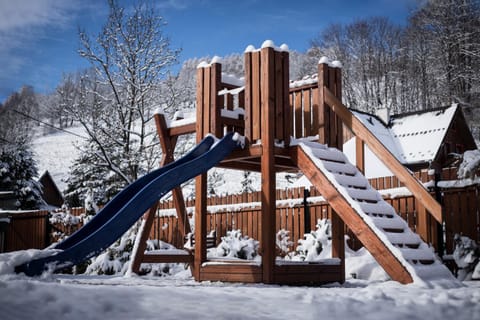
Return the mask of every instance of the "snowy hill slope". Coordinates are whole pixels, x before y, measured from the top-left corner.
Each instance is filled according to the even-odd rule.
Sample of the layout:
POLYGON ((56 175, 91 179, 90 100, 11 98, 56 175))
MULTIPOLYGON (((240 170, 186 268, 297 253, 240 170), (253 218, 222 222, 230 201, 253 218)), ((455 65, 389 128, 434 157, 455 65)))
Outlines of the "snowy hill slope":
POLYGON ((74 127, 66 129, 73 134, 61 131, 58 131, 51 134, 36 137, 33 141, 33 150, 37 163, 39 176, 47 169, 60 190, 65 189, 66 185, 65 180, 68 175, 69 169, 79 152, 75 146, 83 142, 83 139, 78 136, 84 136, 84 131, 82 127, 74 127))
MULTIPOLYGON (((68 176, 70 167, 79 154, 79 151, 76 146, 82 143, 83 139, 78 136, 85 136, 83 127, 73 127, 66 130, 72 133, 59 131, 51 134, 36 137, 33 142, 33 150, 36 156, 39 176, 47 169, 61 191, 65 189, 66 185, 65 181, 68 176)), ((242 189, 241 182, 243 178, 243 171, 216 169, 212 169, 211 174, 216 172, 219 180, 214 191, 218 194, 227 194, 240 193, 242 189)), ((256 174, 252 174, 251 179, 253 188, 259 190, 261 181, 260 176, 256 174)), ((289 184, 283 175, 279 175, 277 183, 277 188, 286 188, 289 184)), ((183 192, 187 195, 192 194, 193 190, 193 186, 189 187, 187 186, 183 192)))

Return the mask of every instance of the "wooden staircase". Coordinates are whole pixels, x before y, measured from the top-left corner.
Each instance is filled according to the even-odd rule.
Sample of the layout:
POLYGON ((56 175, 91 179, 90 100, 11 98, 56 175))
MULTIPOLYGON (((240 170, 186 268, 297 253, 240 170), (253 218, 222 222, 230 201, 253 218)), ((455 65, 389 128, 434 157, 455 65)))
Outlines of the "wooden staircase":
POLYGON ((378 192, 369 185, 368 181, 355 166, 351 164, 343 153, 337 149, 313 142, 302 142, 292 150, 292 158, 310 181, 322 194, 341 218, 389 275, 392 279, 405 284, 425 280, 432 276, 438 279, 439 272, 444 279, 452 279, 453 277, 446 267, 438 260, 430 247, 416 234, 409 228, 407 224, 381 196, 378 192))

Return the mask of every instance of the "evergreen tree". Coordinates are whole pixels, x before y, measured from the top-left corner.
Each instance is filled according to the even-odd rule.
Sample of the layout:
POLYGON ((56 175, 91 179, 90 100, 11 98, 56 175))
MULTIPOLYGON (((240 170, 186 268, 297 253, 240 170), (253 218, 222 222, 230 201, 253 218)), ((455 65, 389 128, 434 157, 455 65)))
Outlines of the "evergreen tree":
POLYGON ((38 209, 43 202, 41 195, 41 186, 34 178, 37 174, 37 168, 30 148, 25 142, 17 145, 3 145, 0 151, 0 190, 4 190, 13 191, 17 201, 16 206, 20 209, 38 209))
POLYGON ((107 165, 101 166, 101 161, 95 152, 96 144, 88 141, 83 148, 89 151, 82 153, 74 162, 70 169, 70 173, 67 182, 67 187, 65 191, 65 200, 70 207, 85 206, 85 202, 89 196, 89 200, 96 204, 105 204, 117 193, 124 187, 124 181, 115 174, 110 171, 107 165))

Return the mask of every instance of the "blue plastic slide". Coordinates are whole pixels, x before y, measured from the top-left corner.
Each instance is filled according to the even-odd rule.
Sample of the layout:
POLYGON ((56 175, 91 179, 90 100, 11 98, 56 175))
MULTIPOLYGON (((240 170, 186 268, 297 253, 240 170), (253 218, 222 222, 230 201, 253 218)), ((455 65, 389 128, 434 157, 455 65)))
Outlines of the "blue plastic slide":
POLYGON ((232 152, 238 144, 232 132, 216 143, 214 137, 207 137, 196 147, 184 157, 141 178, 127 187, 110 201, 103 209, 82 228, 64 241, 58 244, 55 248, 63 250, 51 256, 33 260, 17 267, 15 272, 23 272, 27 275, 32 276, 39 275, 44 271, 48 269, 58 270, 76 265, 101 253, 119 238, 157 201, 172 189, 213 167, 232 152))

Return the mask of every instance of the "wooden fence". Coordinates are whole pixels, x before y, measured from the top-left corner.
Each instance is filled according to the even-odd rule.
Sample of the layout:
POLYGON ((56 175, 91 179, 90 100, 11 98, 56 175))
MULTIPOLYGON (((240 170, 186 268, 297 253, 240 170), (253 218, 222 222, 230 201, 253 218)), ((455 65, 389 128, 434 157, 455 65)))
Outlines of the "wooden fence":
POLYGON ((4 218, 0 228, 0 252, 6 252, 29 249, 42 249, 49 245, 50 241, 49 236, 49 232, 48 211, 26 211, 18 212, 12 211, 4 214, 4 218))
MULTIPOLYGON (((431 188, 433 193, 442 204, 444 209, 444 226, 440 226, 437 222, 424 214, 423 206, 405 189, 393 189, 404 187, 395 177, 385 177, 370 180, 371 185, 377 188, 383 195, 385 200, 392 205, 413 231, 419 234, 426 241, 445 254, 451 254, 455 248, 453 238, 456 233, 464 235, 480 242, 480 185, 475 185, 459 188, 431 188)), ((316 229, 317 220, 331 217, 331 208, 323 199, 316 189, 295 188, 297 189, 277 190, 276 231, 283 229, 289 231, 290 239, 295 245, 306 233, 316 229)), ((213 197, 208 198, 207 231, 216 230, 218 242, 231 229, 240 229, 242 234, 260 240, 260 220, 261 208, 259 191, 245 194, 213 197)), ((162 201, 159 206, 158 216, 151 231, 150 238, 155 239, 160 239, 180 247, 184 244, 178 225, 172 201, 162 201)), ((427 170, 415 174, 422 182, 434 184, 433 177, 427 170)), ((349 244, 354 249, 361 247, 361 243, 347 230, 350 237, 349 244)), ((194 199, 186 200, 190 220, 194 206, 194 199)), ((449 168, 443 176, 452 178, 457 176, 449 168)))
MULTIPOLYGON (((384 199, 393 206, 402 218, 406 220, 411 229, 416 232, 426 241, 447 254, 451 254, 454 249, 453 236, 458 233, 480 242, 480 185, 457 187, 432 188, 432 192, 442 204, 444 215, 444 226, 440 226, 432 219, 422 220, 422 209, 412 195, 405 189, 398 189, 404 186, 394 177, 370 179, 370 184, 383 193, 384 199)), ((13 214, 8 223, 2 222, 0 226, 0 252, 4 252, 32 248, 44 248, 64 235, 69 235, 82 226, 82 221, 70 219, 48 221, 56 212, 33 211, 13 214)), ((294 243, 292 250, 304 234, 316 229, 317 220, 331 217, 331 209, 316 189, 293 188, 284 190, 277 190, 276 230, 289 230, 290 240, 294 243)), ((244 235, 257 239, 261 238, 260 218, 261 210, 260 192, 244 193, 245 194, 208 197, 207 231, 216 230, 218 243, 229 230, 240 229, 244 235)), ((151 230, 150 238, 162 240, 181 248, 184 242, 172 201, 160 201, 158 215, 151 230)), ((427 171, 422 171, 415 174, 422 182, 434 185, 434 177, 427 171)), ((441 176, 443 182, 456 179, 456 171, 452 169, 445 169, 441 176)), ((194 199, 187 199, 186 203, 188 215, 192 226, 194 199)), ((82 208, 72 208, 67 212, 74 217, 81 217, 86 211, 82 208)), ((350 233, 349 245, 353 248, 358 249, 361 245, 350 233)))

